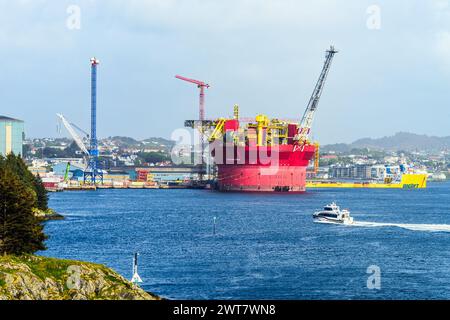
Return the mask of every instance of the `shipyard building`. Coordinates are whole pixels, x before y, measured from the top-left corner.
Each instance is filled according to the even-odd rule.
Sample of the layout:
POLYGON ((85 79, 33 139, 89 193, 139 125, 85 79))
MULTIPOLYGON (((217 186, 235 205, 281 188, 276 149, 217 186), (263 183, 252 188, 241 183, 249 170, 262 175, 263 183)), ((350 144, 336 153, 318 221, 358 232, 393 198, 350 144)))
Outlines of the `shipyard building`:
POLYGON ((375 165, 350 165, 346 166, 336 166, 329 169, 329 174, 330 178, 335 179, 352 179, 369 180, 373 179, 378 180, 384 180, 386 177, 398 175, 405 171, 404 166, 375 165))
POLYGON ((23 151, 24 129, 24 121, 0 115, 0 155, 4 156, 13 153, 17 155, 22 155, 23 151))

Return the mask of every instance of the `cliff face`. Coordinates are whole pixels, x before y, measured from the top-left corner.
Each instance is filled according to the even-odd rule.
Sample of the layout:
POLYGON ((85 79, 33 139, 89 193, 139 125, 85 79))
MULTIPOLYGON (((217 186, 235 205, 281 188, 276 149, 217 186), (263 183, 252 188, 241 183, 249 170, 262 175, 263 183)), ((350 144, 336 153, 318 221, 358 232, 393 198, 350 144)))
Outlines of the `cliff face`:
POLYGON ((124 278, 105 266, 89 263, 33 256, 15 257, 0 257, 0 300, 159 300, 160 298, 152 295, 134 286, 124 278))

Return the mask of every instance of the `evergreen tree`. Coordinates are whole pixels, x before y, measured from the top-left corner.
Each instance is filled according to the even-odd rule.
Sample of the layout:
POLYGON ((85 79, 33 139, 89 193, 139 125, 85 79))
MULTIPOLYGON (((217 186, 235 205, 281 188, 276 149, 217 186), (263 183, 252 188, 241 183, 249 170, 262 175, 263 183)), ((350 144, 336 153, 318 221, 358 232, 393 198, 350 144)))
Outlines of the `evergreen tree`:
POLYGON ((6 160, 6 165, 16 173, 19 178, 26 184, 28 185, 32 185, 34 178, 33 174, 29 171, 25 163, 20 156, 17 156, 12 153, 11 153, 7 155, 6 160))
POLYGON ((30 254, 40 250, 46 250, 44 243, 47 237, 43 232, 43 227, 40 220, 34 215, 33 210, 37 201, 35 192, 31 186, 24 183, 14 171, 8 165, 4 165, 7 161, 0 160, 0 254, 4 255, 9 254, 19 255, 22 254, 30 254))
POLYGON ((19 178, 27 185, 31 186, 35 192, 37 197, 35 207, 42 210, 48 210, 48 194, 44 186, 40 177, 36 177, 28 170, 27 166, 21 157, 13 154, 9 154, 5 159, 6 165, 16 173, 19 178))
POLYGON ((36 193, 37 199, 37 208, 38 208, 42 210, 47 210, 48 208, 48 193, 43 184, 41 177, 38 174, 34 179, 33 183, 34 189, 36 193))

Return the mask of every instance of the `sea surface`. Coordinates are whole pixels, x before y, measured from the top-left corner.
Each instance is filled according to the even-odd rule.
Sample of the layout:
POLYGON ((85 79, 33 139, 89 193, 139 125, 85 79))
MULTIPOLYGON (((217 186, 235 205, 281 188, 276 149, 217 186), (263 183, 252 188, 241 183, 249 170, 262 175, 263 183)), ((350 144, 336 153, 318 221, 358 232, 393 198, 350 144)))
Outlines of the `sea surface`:
POLYGON ((102 190, 95 192, 73 192, 55 193, 50 196, 50 206, 58 212, 66 216, 66 220, 47 222, 45 230, 50 237, 47 242, 48 250, 41 255, 95 262, 107 265, 127 278, 131 278, 133 252, 139 252, 139 273, 144 282, 142 286, 146 290, 170 299, 450 299, 450 183, 430 183, 427 190, 387 190, 335 189, 311 190, 302 195, 220 193, 202 190, 102 190), (313 223, 312 212, 333 201, 350 210, 357 224, 353 226, 313 223))

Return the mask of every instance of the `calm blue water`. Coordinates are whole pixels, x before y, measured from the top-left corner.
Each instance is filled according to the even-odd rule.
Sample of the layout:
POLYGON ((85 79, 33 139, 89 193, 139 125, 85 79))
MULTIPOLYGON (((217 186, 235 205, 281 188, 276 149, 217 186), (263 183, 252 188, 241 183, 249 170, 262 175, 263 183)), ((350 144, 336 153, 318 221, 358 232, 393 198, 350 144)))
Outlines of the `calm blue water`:
POLYGON ((320 224, 313 223, 311 214, 326 203, 336 200, 344 207, 350 208, 355 219, 359 221, 423 224, 450 224, 450 183, 432 184, 425 190, 363 190, 351 189, 311 191, 303 195, 251 194, 217 193, 199 190, 106 190, 95 192, 71 192, 51 194, 50 206, 66 216, 67 220, 48 222, 45 230, 51 237, 44 255, 103 263, 130 279, 133 252, 140 252, 140 274, 144 281, 144 288, 165 297, 175 299, 377 299, 450 298, 450 232, 415 231, 394 227, 358 227, 320 224), (381 267, 381 290, 369 290, 366 285, 368 276, 366 270, 371 264, 381 267), (213 219, 217 216, 217 234, 213 236, 213 219))

